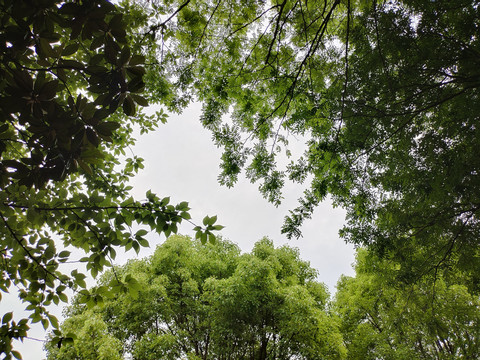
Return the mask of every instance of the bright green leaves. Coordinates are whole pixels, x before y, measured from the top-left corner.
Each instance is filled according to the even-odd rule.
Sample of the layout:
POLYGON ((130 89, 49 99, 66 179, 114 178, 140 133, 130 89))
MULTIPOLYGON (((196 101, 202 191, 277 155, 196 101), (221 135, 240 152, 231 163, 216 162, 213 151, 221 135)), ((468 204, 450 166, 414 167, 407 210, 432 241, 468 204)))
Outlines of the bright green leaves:
POLYGON ((195 238, 200 240, 202 244, 206 244, 208 239, 209 243, 215 244, 216 238, 213 231, 217 231, 221 230, 225 227, 221 225, 214 225, 217 220, 217 215, 211 217, 207 216, 203 219, 203 225, 206 227, 202 228, 201 226, 195 226, 193 230, 196 231, 195 238))
MULTIPOLYGON (((123 266, 105 273, 98 281, 98 285, 90 290, 90 298, 97 296, 105 289, 114 287, 113 296, 102 295, 102 303, 90 299, 90 308, 79 304, 80 295, 68 311, 68 316, 61 328, 66 338, 73 329, 77 335, 73 344, 63 344, 58 348, 59 333, 46 346, 48 359, 62 358, 68 360, 77 358, 88 359, 92 352, 101 348, 102 338, 110 337, 125 345, 121 354, 132 353, 140 359, 175 359, 196 354, 204 358, 241 357, 244 353, 259 354, 262 348, 280 358, 295 357, 314 360, 321 358, 342 359, 345 353, 335 319, 326 312, 328 294, 324 285, 315 281, 316 271, 298 257, 298 251, 288 247, 275 248, 267 238, 257 242, 252 253, 241 255, 237 245, 220 238, 212 244, 180 236, 172 236, 159 246, 149 259, 134 260, 123 266), (84 332, 87 317, 98 320, 88 333, 84 332), (99 341, 92 344, 92 338, 99 341)), ((214 226, 216 217, 207 217, 203 226, 214 226)))
POLYGON ((129 274, 127 274, 124 281, 128 290, 128 292, 132 297, 137 298, 138 296, 139 291, 142 289, 142 284, 141 284, 133 277, 129 274))
POLYGON ((108 333, 106 324, 97 312, 88 311, 83 314, 71 318, 63 324, 64 336, 61 332, 51 334, 48 350, 49 355, 57 359, 72 359, 80 357, 86 360, 108 359, 113 360, 121 360, 122 344, 108 333))
POLYGON ((117 297, 121 294, 126 297, 127 295, 133 299, 137 299, 139 291, 142 289, 142 286, 135 277, 130 274, 127 274, 121 278, 116 269, 112 269, 114 275, 109 282, 103 285, 92 288, 91 290, 83 289, 79 291, 76 300, 79 304, 85 304, 90 309, 96 307, 96 306, 103 307, 106 302, 117 297))
MULTIPOLYGON (((169 58, 176 71, 175 76, 186 81, 177 82, 180 91, 190 90, 196 94, 203 103, 202 124, 212 131, 215 143, 223 149, 219 182, 224 185, 233 186, 243 168, 247 169, 247 176, 253 181, 262 181, 259 190, 268 200, 277 205, 281 202, 285 178, 291 175, 290 169, 279 169, 276 162, 276 156, 287 148, 289 135, 310 135, 307 126, 322 114, 332 115, 327 111, 329 105, 323 96, 327 94, 327 83, 331 83, 330 74, 321 73, 332 70, 330 58, 321 52, 329 46, 339 19, 344 17, 337 1, 328 1, 318 6, 301 6, 297 3, 287 1, 278 4, 252 3, 247 6, 238 7, 221 3, 189 4, 178 13, 179 21, 174 35, 177 42, 172 42, 176 56, 169 58), (190 58, 194 61, 187 64, 179 62, 178 58, 190 58), (231 122, 222 117, 230 112, 231 122), (194 26, 191 21, 198 18, 194 26)), ((327 127, 327 134, 320 134, 326 138, 333 132, 334 122, 322 121, 327 127)), ((314 168, 307 164, 310 174, 314 168)))
POLYGON ((470 276, 454 270, 440 271, 434 276, 426 276, 414 284, 398 283, 397 274, 400 270, 400 262, 379 259, 375 253, 362 249, 357 252, 356 277, 342 277, 337 285, 338 291, 332 308, 338 315, 341 320, 341 328, 350 359, 397 358, 401 353, 403 357, 420 358, 462 358, 475 357, 478 350, 477 343, 480 336, 478 325, 480 320, 478 296, 469 291, 466 285, 470 276))
MULTIPOLYGON (((473 0, 462 0, 439 7, 430 2, 397 1, 393 9, 390 4, 371 1, 330 1, 307 4, 293 1, 255 2, 240 6, 219 2, 190 2, 178 11, 177 22, 158 25, 157 39, 162 66, 146 76, 152 78, 160 72, 171 79, 156 82, 156 88, 170 99, 175 109, 196 95, 203 104, 201 122, 212 133, 215 144, 223 149, 219 183, 232 187, 243 169, 250 180, 261 182, 259 190, 272 203, 279 204, 286 179, 306 183, 307 189, 298 206, 286 217, 282 232, 288 237, 300 237, 302 222, 311 217, 316 206, 329 195, 336 205, 346 207, 348 224, 341 234, 347 241, 358 244, 373 244, 380 254, 393 252, 397 258, 403 258, 412 273, 421 274, 434 270, 436 265, 478 268, 477 243, 480 183, 475 175, 479 173, 478 94, 478 41, 473 29, 477 28, 478 8, 473 0), (286 166, 276 159, 291 146, 293 151, 292 138, 304 144, 304 154, 286 166), (412 263, 403 254, 419 247, 434 256, 428 264, 412 263), (415 245, 406 245, 413 236, 415 245), (171 51, 165 50, 164 44, 171 45, 171 51)), ((166 4, 157 14, 159 19, 175 9, 166 4)))
POLYGON ((344 357, 345 351, 341 342, 341 337, 335 321, 324 312, 328 295, 323 285, 314 281, 316 272, 298 258, 298 252, 288 247, 275 248, 270 240, 264 239, 256 243, 252 252, 241 257, 232 276, 224 279, 211 279, 208 284, 207 300, 216 305, 214 313, 219 320, 218 331, 223 332, 219 338, 214 337, 220 342, 215 346, 220 353, 239 355, 246 347, 256 352, 260 352, 262 347, 270 349, 276 348, 278 358, 296 356, 307 359, 325 358, 340 359, 344 357), (278 334, 272 338, 266 334, 278 334), (316 301, 317 297, 323 301, 316 301))

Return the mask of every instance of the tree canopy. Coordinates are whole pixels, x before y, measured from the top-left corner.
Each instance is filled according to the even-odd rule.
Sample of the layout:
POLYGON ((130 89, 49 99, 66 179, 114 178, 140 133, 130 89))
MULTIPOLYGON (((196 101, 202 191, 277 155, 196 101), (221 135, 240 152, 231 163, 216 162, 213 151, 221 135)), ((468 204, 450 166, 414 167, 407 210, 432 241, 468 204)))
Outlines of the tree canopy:
POLYGON ((331 301, 324 285, 316 281, 316 271, 298 257, 298 251, 286 246, 275 248, 270 240, 262 239, 255 244, 251 253, 241 254, 237 246, 220 238, 215 244, 201 245, 199 241, 177 235, 169 238, 147 259, 130 261, 127 265, 102 275, 96 287, 105 287, 114 276, 135 278, 139 282, 138 293, 116 293, 90 308, 76 298, 66 312, 66 321, 60 326, 64 333, 74 338, 74 342, 66 341, 60 348, 55 338, 47 344, 47 359, 96 359, 101 356, 112 360, 130 354, 133 359, 296 359, 345 359, 352 360, 385 359, 475 359, 480 352, 480 301, 464 274, 442 271, 433 276, 426 276, 414 284, 398 282, 401 263, 380 258, 375 252, 360 248, 356 254, 355 276, 339 278, 336 295, 331 301))
POLYGON ((398 282, 396 273, 400 272, 400 263, 393 261, 381 259, 373 253, 363 249, 357 253, 356 277, 342 277, 338 283, 333 308, 341 322, 341 330, 348 353, 348 359, 423 359, 475 359, 480 352, 479 342, 480 334, 480 303, 478 294, 472 291, 467 278, 461 274, 443 271, 434 276, 424 277, 414 284, 402 284, 398 282))
MULTIPOLYGON (((116 271, 122 276, 135 278, 140 285, 137 295, 119 293, 99 306, 91 308, 76 304, 69 308, 68 317, 62 327, 65 333, 75 333, 75 342, 58 348, 54 341, 47 348, 48 359, 96 359, 99 351, 110 351, 106 358, 116 359, 120 354, 130 353, 134 359, 262 359, 341 359, 346 354, 336 320, 327 311, 328 294, 325 286, 315 280, 316 271, 299 258, 297 250, 287 247, 275 248, 270 240, 264 239, 256 243, 251 253, 241 255, 237 246, 221 238, 214 244, 203 245, 186 237, 172 236, 156 250, 150 258, 132 261, 116 271)), ((98 286, 109 283, 114 274, 110 271, 100 279, 98 286)))
MULTIPOLYGON (((116 6, 105 0, 81 1, 40 0, 30 1, 0 0, 0 246, 1 292, 16 286, 33 322, 58 327, 58 320, 47 312, 48 305, 67 301, 67 287, 80 294, 78 298, 92 306, 113 291, 138 290, 136 278, 111 278, 110 284, 87 291, 83 272, 62 270, 74 247, 87 253, 81 260, 93 277, 112 264, 118 248, 138 250, 146 245, 147 229, 170 236, 181 221, 190 221, 188 203, 170 204, 170 199, 149 192, 141 202, 130 197, 128 179, 143 166, 140 158, 126 156, 125 148, 134 142, 131 133, 133 125, 147 132, 166 119, 163 111, 148 117, 137 108, 159 102, 172 111, 181 111, 190 101, 199 100, 203 105, 202 124, 212 132, 214 143, 223 149, 219 183, 233 187, 242 171, 253 182, 260 182, 259 190, 271 202, 279 205, 286 180, 307 187, 298 207, 286 217, 283 232, 289 237, 298 237, 303 220, 311 217, 316 206, 330 194, 335 204, 348 210, 343 237, 356 245, 366 245, 382 259, 397 263, 396 279, 404 284, 421 282, 431 276, 445 283, 445 296, 449 297, 447 276, 463 277, 468 291, 478 294, 480 181, 479 140, 479 4, 471 0, 422 1, 418 0, 285 0, 266 2, 249 0, 124 2, 116 6), (294 159, 289 148, 292 138, 305 142, 305 154, 294 159), (278 156, 284 152, 292 161, 284 167, 277 165, 278 156), (146 227, 132 230, 134 223, 146 227)), ((25 337, 29 320, 14 321, 12 313, 5 313, 0 328, 0 351, 17 358, 21 355, 12 351, 11 340, 25 337)), ((213 215, 194 228, 202 242, 214 241, 213 231, 221 229, 213 215)), ((105 334, 109 350, 117 347, 105 334)), ((58 342, 65 340, 57 330, 58 342)))
POLYGON ((302 222, 311 216, 317 204, 330 195, 336 204, 348 209, 347 224, 341 233, 349 242, 371 246, 381 253, 405 262, 405 276, 416 276, 452 265, 471 270, 478 269, 479 152, 479 44, 478 35, 480 8, 473 0, 431 1, 404 0, 384 1, 369 0, 267 1, 188 1, 175 3, 153 2, 148 9, 152 22, 147 29, 158 45, 159 65, 155 70, 172 79, 168 88, 179 95, 171 99, 174 106, 196 97, 203 103, 202 123, 212 132, 214 142, 223 149, 219 182, 232 187, 242 170, 252 182, 260 182, 259 189, 275 205, 282 200, 281 189, 285 182, 305 183, 307 188, 297 207, 286 217, 283 232, 290 237, 299 237, 302 222), (298 138, 305 142, 305 153, 282 168, 276 164, 279 153, 289 154, 289 141, 298 138), (174 7, 178 9, 175 22, 162 23, 174 7), (420 256, 411 261, 406 255, 413 252, 428 256, 428 262, 420 256))
MULTIPOLYGON (((82 259, 91 275, 95 276, 114 261, 117 248, 138 250, 148 245, 146 228, 132 230, 132 224, 144 225, 147 229, 168 235, 177 231, 177 225, 184 220, 190 221, 188 203, 171 204, 168 197, 161 198, 149 191, 141 202, 130 197, 128 181, 143 165, 140 158, 126 156, 125 149, 135 142, 131 135, 134 124, 147 132, 167 118, 163 111, 148 117, 136 108, 159 100, 159 95, 149 96, 145 82, 145 61, 150 56, 134 33, 146 20, 142 12, 118 7, 106 0, 84 1, 30 1, 0 0, 0 295, 15 286, 30 315, 28 319, 15 319, 11 311, 3 314, 0 329, 0 353, 20 358, 20 354, 12 350, 11 339, 22 339, 27 335, 28 321, 58 328, 58 320, 47 311, 49 305, 67 301, 66 289, 84 293, 85 301, 95 302, 99 295, 89 293, 85 288, 86 273, 62 267, 63 263, 79 260, 69 256, 74 247, 86 252, 82 259)), ((203 242, 215 240, 212 231, 222 227, 215 225, 216 217, 206 217, 202 226, 193 226, 203 242)), ((121 290, 135 284, 116 280, 109 286, 121 290)))

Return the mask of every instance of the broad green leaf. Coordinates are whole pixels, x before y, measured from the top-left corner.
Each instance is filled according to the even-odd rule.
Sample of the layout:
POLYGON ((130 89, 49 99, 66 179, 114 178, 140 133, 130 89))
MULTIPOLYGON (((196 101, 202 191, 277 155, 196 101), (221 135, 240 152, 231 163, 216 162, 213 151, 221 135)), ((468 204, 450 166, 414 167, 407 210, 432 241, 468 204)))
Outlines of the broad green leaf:
POLYGON ((128 94, 125 98, 125 99, 123 102, 123 110, 126 116, 133 116, 135 113, 135 105, 133 100, 131 96, 129 95, 128 94))

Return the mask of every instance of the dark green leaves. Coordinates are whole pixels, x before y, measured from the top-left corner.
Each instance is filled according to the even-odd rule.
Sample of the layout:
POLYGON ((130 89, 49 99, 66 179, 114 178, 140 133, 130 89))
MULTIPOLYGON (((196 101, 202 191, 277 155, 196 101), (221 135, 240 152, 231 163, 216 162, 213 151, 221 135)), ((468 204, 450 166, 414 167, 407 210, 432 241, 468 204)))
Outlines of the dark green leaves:
POLYGON ((114 132, 116 130, 122 125, 118 124, 120 123, 109 121, 101 123, 100 123, 95 126, 96 131, 100 134, 106 136, 111 136, 114 132))
POLYGON ((12 339, 18 340, 22 340, 27 334, 29 327, 27 324, 27 320, 23 319, 17 322, 13 321, 13 314, 14 313, 10 312, 3 315, 1 324, 0 329, 0 350, 6 357, 11 359, 11 355, 12 356, 17 359, 21 359, 22 358, 19 352, 12 349, 12 339))
MULTIPOLYGON (((3 320, 0 329, 0 353, 8 358, 21 356, 11 348, 12 340, 22 340, 26 336, 29 322, 41 324, 45 328, 58 326, 58 320, 48 312, 49 307, 68 301, 67 292, 86 288, 86 275, 77 271, 65 272, 63 264, 78 261, 72 248, 85 252, 84 261, 88 272, 94 276, 111 266, 119 248, 140 250, 141 246, 149 246, 144 229, 136 233, 130 227, 138 224, 152 231, 169 234, 176 231, 180 221, 191 218, 184 203, 180 208, 154 201, 148 208, 130 198, 128 180, 142 165, 139 160, 124 167, 117 161, 134 142, 131 136, 132 124, 140 124, 143 131, 155 128, 153 118, 139 112, 139 107, 148 105, 146 98, 140 94, 144 89, 145 59, 131 34, 139 30, 134 16, 125 20, 117 7, 106 0, 79 2, 42 1, 38 2, 1 0, 0 35, 3 46, 0 50, 0 260, 1 267, 0 295, 15 285, 28 313, 28 318, 15 322, 11 313, 1 313, 3 320), (129 120, 128 115, 137 115, 129 120)), ((109 293, 103 290, 85 297, 90 304, 100 303, 109 293)), ((136 283, 127 278, 125 288, 139 291, 136 283)), ((69 335, 56 341, 61 346, 68 342, 69 335)))
POLYGON ((139 95, 131 93, 130 96, 135 102, 141 106, 148 106, 148 101, 143 97, 139 95))
POLYGON ((79 48, 79 44, 77 43, 73 43, 68 45, 62 50, 62 56, 66 57, 72 55, 76 53, 79 48))
POLYGON ((124 113, 128 116, 133 116, 135 113, 135 106, 133 98, 129 95, 126 95, 126 96, 123 102, 123 109, 124 113))
MULTIPOLYGON (((11 14, 6 14, 0 28, 6 29, 4 42, 14 44, 18 43, 15 33, 23 34, 25 42, 35 44, 36 52, 9 51, 8 56, 2 57, 1 72, 6 81, 2 89, 2 100, 0 106, 3 113, 27 129, 20 135, 24 140, 25 157, 34 152, 27 165, 29 169, 22 175, 24 179, 9 179, 30 186, 42 186, 50 180, 58 181, 78 169, 75 165, 82 156, 81 138, 86 134, 89 142, 98 147, 104 139, 110 142, 114 129, 103 130, 103 138, 96 135, 86 124, 95 125, 122 105, 126 115, 135 115, 135 102, 146 107, 147 101, 138 94, 134 101, 128 93, 143 90, 144 56, 133 54, 125 39, 125 23, 115 6, 103 0, 97 0, 86 4, 69 3, 60 5, 60 9, 53 3, 38 10, 38 15, 24 3, 12 4, 11 14), (92 103, 88 97, 80 97, 73 105, 69 100, 67 108, 65 99, 75 97, 85 88, 98 95, 96 101, 92 103), (67 163, 62 168, 45 164, 50 154, 61 155, 67 163), (126 68, 135 68, 127 74, 126 68), (14 32, 11 24, 17 24, 14 32), (29 29, 33 24, 33 34, 29 29)), ((90 175, 90 170, 80 162, 80 166, 90 175)), ((16 141, 13 137, 6 144, 10 146, 16 141)), ((1 160, 8 160, 9 156, 4 153, 1 160)))

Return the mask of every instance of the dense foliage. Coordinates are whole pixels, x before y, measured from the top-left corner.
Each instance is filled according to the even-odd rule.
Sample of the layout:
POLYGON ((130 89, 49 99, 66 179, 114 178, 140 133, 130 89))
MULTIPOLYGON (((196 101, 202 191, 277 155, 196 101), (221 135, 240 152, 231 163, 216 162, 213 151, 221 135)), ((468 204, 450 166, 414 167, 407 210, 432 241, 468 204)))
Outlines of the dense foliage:
MULTIPOLYGON (((49 305, 67 301, 66 290, 81 291, 86 301, 95 302, 100 294, 90 293, 85 289, 85 273, 63 267, 63 263, 79 260, 70 256, 73 248, 83 250, 87 255, 80 259, 93 276, 112 264, 118 248, 139 250, 141 246, 148 246, 145 229, 132 231, 132 223, 142 224, 159 233, 173 234, 181 221, 190 219, 187 202, 176 205, 169 204, 169 198, 160 198, 149 192, 143 201, 131 199, 127 181, 142 165, 141 159, 125 157, 125 148, 134 143, 131 134, 134 123, 146 132, 165 120, 163 112, 150 117, 136 111, 137 105, 146 106, 148 101, 138 93, 145 90, 145 57, 134 33, 145 20, 142 13, 118 8, 105 0, 83 1, 30 1, 0 0, 0 295, 15 286, 30 315, 30 321, 58 327, 58 320, 46 311, 49 305)), ((21 356, 11 348, 11 339, 23 339, 27 333, 29 320, 15 318, 11 312, 3 313, 0 329, 0 352, 8 358, 21 356)), ((204 241, 213 239, 216 217, 206 217, 203 227, 196 227, 197 234, 204 241)), ((110 285, 119 291, 136 284, 116 278, 110 285)))
MULTIPOLYGON (((457 306, 453 299, 464 299, 470 305, 461 311, 474 311, 480 287, 479 256, 480 163, 479 152, 480 6, 476 0, 425 1, 421 0, 298 0, 260 1, 249 0, 125 2, 117 7, 108 1, 0 0, 0 291, 7 292, 15 285, 33 321, 58 327, 58 320, 47 312, 48 305, 67 301, 66 288, 76 291, 78 301, 93 306, 127 290, 137 293, 140 279, 123 273, 108 277, 108 282, 90 291, 85 288, 85 273, 63 269, 74 247, 86 252, 82 260, 93 277, 112 264, 118 248, 138 250, 146 245, 147 229, 131 230, 135 223, 167 236, 176 232, 178 223, 190 219, 188 204, 170 205, 168 197, 161 198, 149 192, 142 202, 129 197, 128 179, 142 166, 141 158, 127 158, 123 149, 133 143, 130 131, 135 124, 147 132, 166 119, 163 113, 148 117, 136 108, 158 102, 177 112, 195 98, 203 102, 202 124, 212 131, 214 143, 223 149, 219 183, 232 187, 243 169, 251 181, 260 183, 260 191, 272 202, 279 205, 286 180, 307 185, 304 196, 286 219, 283 231, 288 237, 299 237, 301 223, 312 215, 316 205, 329 195, 349 212, 342 236, 352 243, 368 246, 379 268, 394 268, 391 279, 372 276, 372 284, 344 278, 341 294, 354 293, 353 287, 366 286, 366 292, 395 284, 382 301, 396 305, 384 311, 363 299, 384 328, 396 330, 394 318, 409 285, 412 292, 454 301, 452 308, 442 308, 446 314, 457 306), (277 155, 289 152, 291 138, 305 141, 305 153, 284 167, 277 166, 277 155)), ((356 347, 358 331, 370 333, 374 345, 385 339, 391 349, 374 347, 373 356, 390 356, 388 352, 401 346, 405 354, 450 351, 446 356, 472 356, 466 339, 477 339, 470 329, 460 329, 457 340, 440 333, 447 325, 433 313, 434 325, 425 329, 421 311, 427 306, 420 300, 407 309, 420 316, 409 330, 389 338, 364 324, 364 315, 343 324, 348 348, 356 347), (413 338, 424 333, 429 346, 413 338)), ((19 358, 11 347, 11 340, 25 337, 29 320, 15 321, 12 313, 3 314, 0 329, 0 353, 19 358)), ((91 327, 82 330, 104 340, 104 353, 123 351, 102 316, 91 316, 91 327)), ((251 319, 245 319, 245 329, 232 333, 232 346, 248 344, 254 353, 265 354, 261 334, 253 331, 258 342, 246 339, 251 319)), ((207 217, 195 230, 201 241, 214 240, 215 217, 207 217)), ((301 356, 326 351, 320 340, 314 347, 302 347, 301 356)), ((228 290, 230 277, 220 278, 207 284, 228 290)), ((228 311, 219 307, 214 316, 233 314, 243 308, 233 304, 228 311)), ((71 341, 57 330, 54 334, 58 345, 71 341)), ((269 346, 283 350, 279 334, 269 346)), ((360 264, 358 279, 371 275, 360 264)), ((222 300, 227 305, 236 293, 230 288, 231 296, 222 300)), ((178 352, 207 353, 200 348, 178 352)), ((174 338, 154 339, 168 345, 174 338)), ((344 306, 339 294, 339 313, 344 306)), ((285 351, 301 351, 287 346, 285 351)))
POLYGON ((324 285, 315 280, 316 272, 300 259, 296 250, 288 247, 275 248, 270 240, 264 239, 256 243, 251 253, 241 255, 236 245, 224 240, 205 246, 186 237, 172 236, 148 259, 132 261, 114 273, 110 271, 101 278, 97 286, 103 287, 115 276, 128 276, 136 279, 141 286, 136 294, 117 293, 114 297, 90 308, 77 302, 68 309, 62 330, 76 339, 60 347, 55 340, 47 344, 47 359, 116 359, 131 353, 133 359, 276 359, 346 359, 350 360, 387 359, 476 359, 480 353, 480 300, 469 288, 469 279, 462 275, 443 272, 413 284, 400 284, 396 278, 401 267, 399 263, 379 258, 374 252, 358 249, 354 277, 341 277, 335 297, 330 301, 324 285))
POLYGON ((341 320, 341 328, 349 359, 367 360, 372 359, 476 359, 480 353, 480 298, 469 290, 468 278, 459 274, 440 272, 435 276, 424 277, 415 284, 402 284, 398 282, 396 274, 400 271, 400 263, 380 259, 372 253, 362 250, 357 253, 356 270, 356 277, 341 277, 333 307, 341 320))
POLYGON ((348 223, 341 233, 347 240, 357 244, 369 244, 381 254, 392 255, 406 264, 404 276, 416 277, 441 267, 456 266, 470 271, 479 268, 478 260, 480 172, 479 151, 479 93, 480 45, 478 36, 480 9, 477 1, 465 0, 425 1, 411 0, 378 1, 374 0, 195 1, 174 3, 154 1, 149 9, 152 19, 163 19, 171 7, 180 7, 175 22, 160 26, 150 25, 151 34, 159 43, 159 71, 173 76, 170 88, 180 92, 184 100, 195 96, 203 102, 202 124, 212 131, 214 142, 224 149, 219 182, 232 187, 243 168, 248 179, 261 182, 260 191, 276 205, 282 200, 281 189, 286 180, 310 183, 299 205, 286 219, 283 231, 289 236, 299 236, 301 223, 312 214, 316 205, 330 193, 336 204, 348 210, 348 223), (289 143, 293 138, 305 141, 306 152, 283 168, 277 165, 277 155, 283 152, 289 153, 289 143), (413 252, 422 254, 411 261, 406 255, 413 252))
MULTIPOLYGON (((136 260, 117 270, 120 275, 135 278, 141 286, 137 294, 116 294, 113 298, 94 308, 78 305, 70 307, 67 320, 62 326, 63 331, 77 334, 75 342, 58 348, 55 342, 47 347, 48 359, 96 359, 101 351, 106 351, 103 356, 115 360, 121 354, 130 353, 134 359, 260 359, 339 359, 344 357, 345 351, 336 321, 326 310, 328 295, 325 286, 315 280, 316 272, 305 262, 299 259, 297 250, 287 247, 275 248, 270 240, 264 239, 256 243, 251 253, 240 255, 238 247, 227 241, 219 239, 215 244, 203 245, 186 237, 172 236, 156 250, 153 256, 144 260, 136 260)), ((109 271, 100 281, 99 286, 109 282, 114 273, 109 271)))

